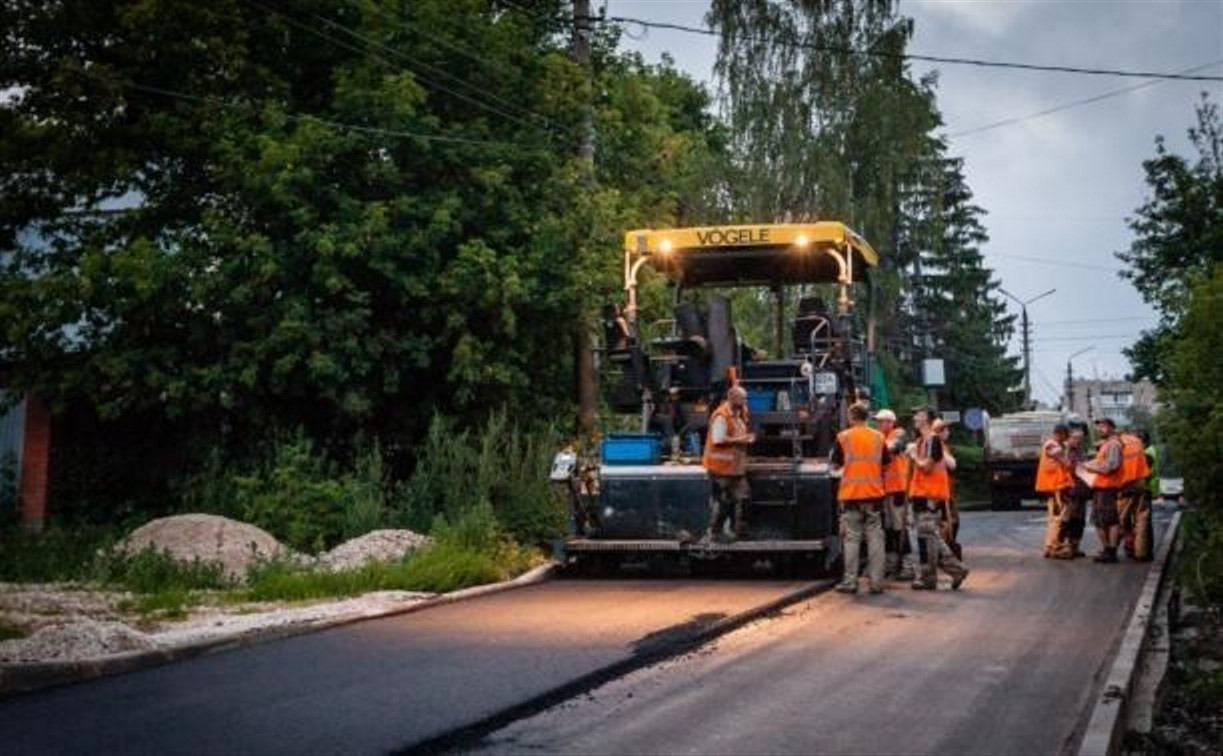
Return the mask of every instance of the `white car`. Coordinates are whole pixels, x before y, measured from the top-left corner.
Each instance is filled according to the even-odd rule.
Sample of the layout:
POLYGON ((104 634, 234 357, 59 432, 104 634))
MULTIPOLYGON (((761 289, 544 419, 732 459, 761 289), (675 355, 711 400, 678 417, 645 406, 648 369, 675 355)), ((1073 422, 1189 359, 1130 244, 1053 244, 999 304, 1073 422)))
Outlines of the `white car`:
POLYGON ((1160 477, 1159 482, 1160 499, 1169 500, 1174 500, 1179 503, 1183 501, 1183 478, 1164 478, 1160 477))

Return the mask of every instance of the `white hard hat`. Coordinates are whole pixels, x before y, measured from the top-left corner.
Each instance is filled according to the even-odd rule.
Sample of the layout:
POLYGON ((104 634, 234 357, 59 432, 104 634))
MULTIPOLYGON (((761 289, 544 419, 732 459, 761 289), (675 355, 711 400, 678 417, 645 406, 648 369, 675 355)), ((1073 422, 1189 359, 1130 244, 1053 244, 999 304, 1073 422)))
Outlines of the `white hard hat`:
POLYGON ((894 412, 889 409, 881 409, 874 416, 877 421, 890 421, 895 422, 897 418, 894 412))

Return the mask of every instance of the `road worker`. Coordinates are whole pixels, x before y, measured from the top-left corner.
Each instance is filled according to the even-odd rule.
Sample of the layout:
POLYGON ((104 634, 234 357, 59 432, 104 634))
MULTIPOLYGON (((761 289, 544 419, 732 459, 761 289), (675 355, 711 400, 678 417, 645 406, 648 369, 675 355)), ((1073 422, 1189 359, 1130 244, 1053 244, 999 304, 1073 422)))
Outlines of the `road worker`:
POLYGON ((834 471, 839 473, 838 498, 845 535, 843 579, 835 589, 845 593, 856 593, 858 589, 859 553, 864 534, 867 542, 869 592, 873 594, 882 593, 885 562, 883 526, 884 471, 890 460, 885 436, 866 425, 870 412, 864 403, 855 403, 848 408, 848 417, 851 427, 840 432, 833 447, 830 462, 834 471))
POLYGON ((1158 449, 1155 444, 1151 442, 1149 435, 1146 430, 1140 430, 1139 435, 1143 442, 1145 447, 1145 453, 1150 471, 1148 479, 1148 501, 1152 502, 1160 498, 1159 475, 1159 458, 1158 449))
POLYGON ((1119 544, 1120 526, 1118 507, 1118 494, 1123 482, 1123 457, 1122 446, 1116 435, 1115 423, 1110 417, 1096 420, 1095 427, 1101 442, 1093 460, 1084 463, 1083 468, 1094 476, 1093 483, 1092 521, 1101 542, 1101 550, 1093 559, 1100 563, 1114 563, 1118 562, 1117 549, 1119 544))
POLYGON ((1068 443, 1070 432, 1068 426, 1060 423, 1054 426, 1051 436, 1043 442, 1037 469, 1035 490, 1046 498, 1047 516, 1044 549, 1044 558, 1073 559, 1073 551, 1068 542, 1069 497, 1074 481, 1069 455, 1068 443))
POLYGON ((1121 432, 1119 437, 1122 447, 1122 482, 1118 495, 1118 507, 1122 542, 1128 557, 1143 562, 1151 557, 1150 505, 1146 496, 1150 469, 1144 442, 1134 431, 1121 432))
POLYGON ((884 470, 884 483, 885 495, 883 508, 885 537, 885 577, 911 581, 914 576, 911 539, 909 535, 912 523, 912 516, 909 510, 906 493, 909 471, 908 457, 904 454, 907 438, 904 429, 898 427, 895 413, 889 409, 882 409, 874 415, 879 432, 883 434, 891 458, 884 470))
MULTIPOLYGON (((1085 556, 1081 548, 1081 541, 1085 531, 1087 504, 1092 497, 1092 490, 1080 476, 1072 473, 1071 487, 1065 500, 1066 510, 1064 540, 1073 559, 1085 556)), ((1072 422, 1067 444, 1067 455, 1071 470, 1074 471, 1090 457, 1086 440, 1086 427, 1084 423, 1076 426, 1072 422)))
POLYGON ((735 539, 741 538, 746 532, 746 511, 750 490, 746 477, 747 465, 747 447, 755 441, 755 435, 750 432, 750 420, 747 408, 747 391, 735 384, 727 391, 726 398, 715 410, 709 420, 708 435, 702 462, 710 476, 713 486, 711 521, 705 538, 710 541, 723 539, 726 521, 730 519, 735 539))
POLYGON ((912 584, 913 589, 935 590, 937 586, 938 571, 940 567, 952 577, 952 589, 958 589, 969 572, 953 554, 941 536, 939 526, 942 511, 950 496, 950 481, 944 458, 944 444, 933 429, 931 411, 923 409, 915 413, 914 420, 919 439, 909 447, 912 471, 908 492, 915 516, 921 564, 918 577, 912 584))
POLYGON ((962 548, 958 541, 958 536, 960 521, 958 506, 955 494, 955 472, 958 463, 952 452, 952 447, 950 441, 950 424, 940 418, 933 421, 933 430, 938 437, 942 446, 944 462, 948 472, 949 484, 949 497, 943 506, 940 519, 940 531, 943 539, 957 559, 962 560, 962 548))

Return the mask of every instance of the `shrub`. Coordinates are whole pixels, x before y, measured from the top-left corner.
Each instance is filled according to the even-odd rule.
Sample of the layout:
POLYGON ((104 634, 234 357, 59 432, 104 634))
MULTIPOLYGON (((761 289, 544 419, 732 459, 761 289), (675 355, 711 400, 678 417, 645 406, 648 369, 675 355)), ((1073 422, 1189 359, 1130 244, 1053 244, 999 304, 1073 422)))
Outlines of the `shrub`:
POLYGON ((105 552, 116 540, 116 531, 109 528, 79 527, 72 529, 53 528, 41 533, 31 533, 15 528, 0 533, 0 580, 8 582, 52 582, 90 580, 93 576, 95 561, 99 552, 105 552))
POLYGON ((531 432, 509 423, 503 411, 491 415, 479 429, 459 430, 453 421, 436 415, 418 454, 416 469, 408 481, 395 489, 392 508, 399 523, 419 531, 430 525, 440 516, 447 522, 458 522, 474 507, 488 506, 501 530, 523 543, 542 543, 562 531, 564 524, 563 501, 549 484, 547 474, 552 455, 558 445, 557 434, 551 429, 531 432))

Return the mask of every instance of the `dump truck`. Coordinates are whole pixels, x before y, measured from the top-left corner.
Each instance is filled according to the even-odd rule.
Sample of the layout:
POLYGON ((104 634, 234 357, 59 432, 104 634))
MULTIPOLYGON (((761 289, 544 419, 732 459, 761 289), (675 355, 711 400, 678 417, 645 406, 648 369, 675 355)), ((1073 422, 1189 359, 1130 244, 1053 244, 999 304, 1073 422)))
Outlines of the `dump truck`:
POLYGON ((1067 417, 1058 411, 1032 411, 1008 414, 987 418, 984 430, 985 444, 983 461, 990 489, 991 506, 996 509, 1012 509, 1020 507, 1023 500, 1041 499, 1035 490, 1036 473, 1044 439, 1051 435, 1055 425, 1067 421, 1067 417))
POLYGON ((604 338, 598 352, 605 402, 622 418, 621 431, 603 435, 596 458, 585 463, 573 452, 557 456, 551 478, 570 487, 571 533, 557 544, 557 557, 569 564, 660 558, 817 562, 830 567, 840 555, 836 485, 827 461, 837 433, 845 426, 847 405, 866 396, 872 358, 862 335, 869 325, 869 305, 858 312, 856 296, 870 294, 864 283, 879 257, 860 235, 839 221, 802 224, 750 225, 629 231, 623 238, 624 301, 605 310, 604 338), (748 448, 748 481, 751 492, 744 535, 730 542, 701 538, 710 521, 711 480, 700 462, 710 415, 733 384, 745 388, 755 442, 748 448), (733 291, 754 286, 756 301, 772 302, 769 350, 748 345, 732 311, 733 291), (646 265, 664 278, 670 290, 671 312, 647 322, 639 304, 639 276, 646 265))

